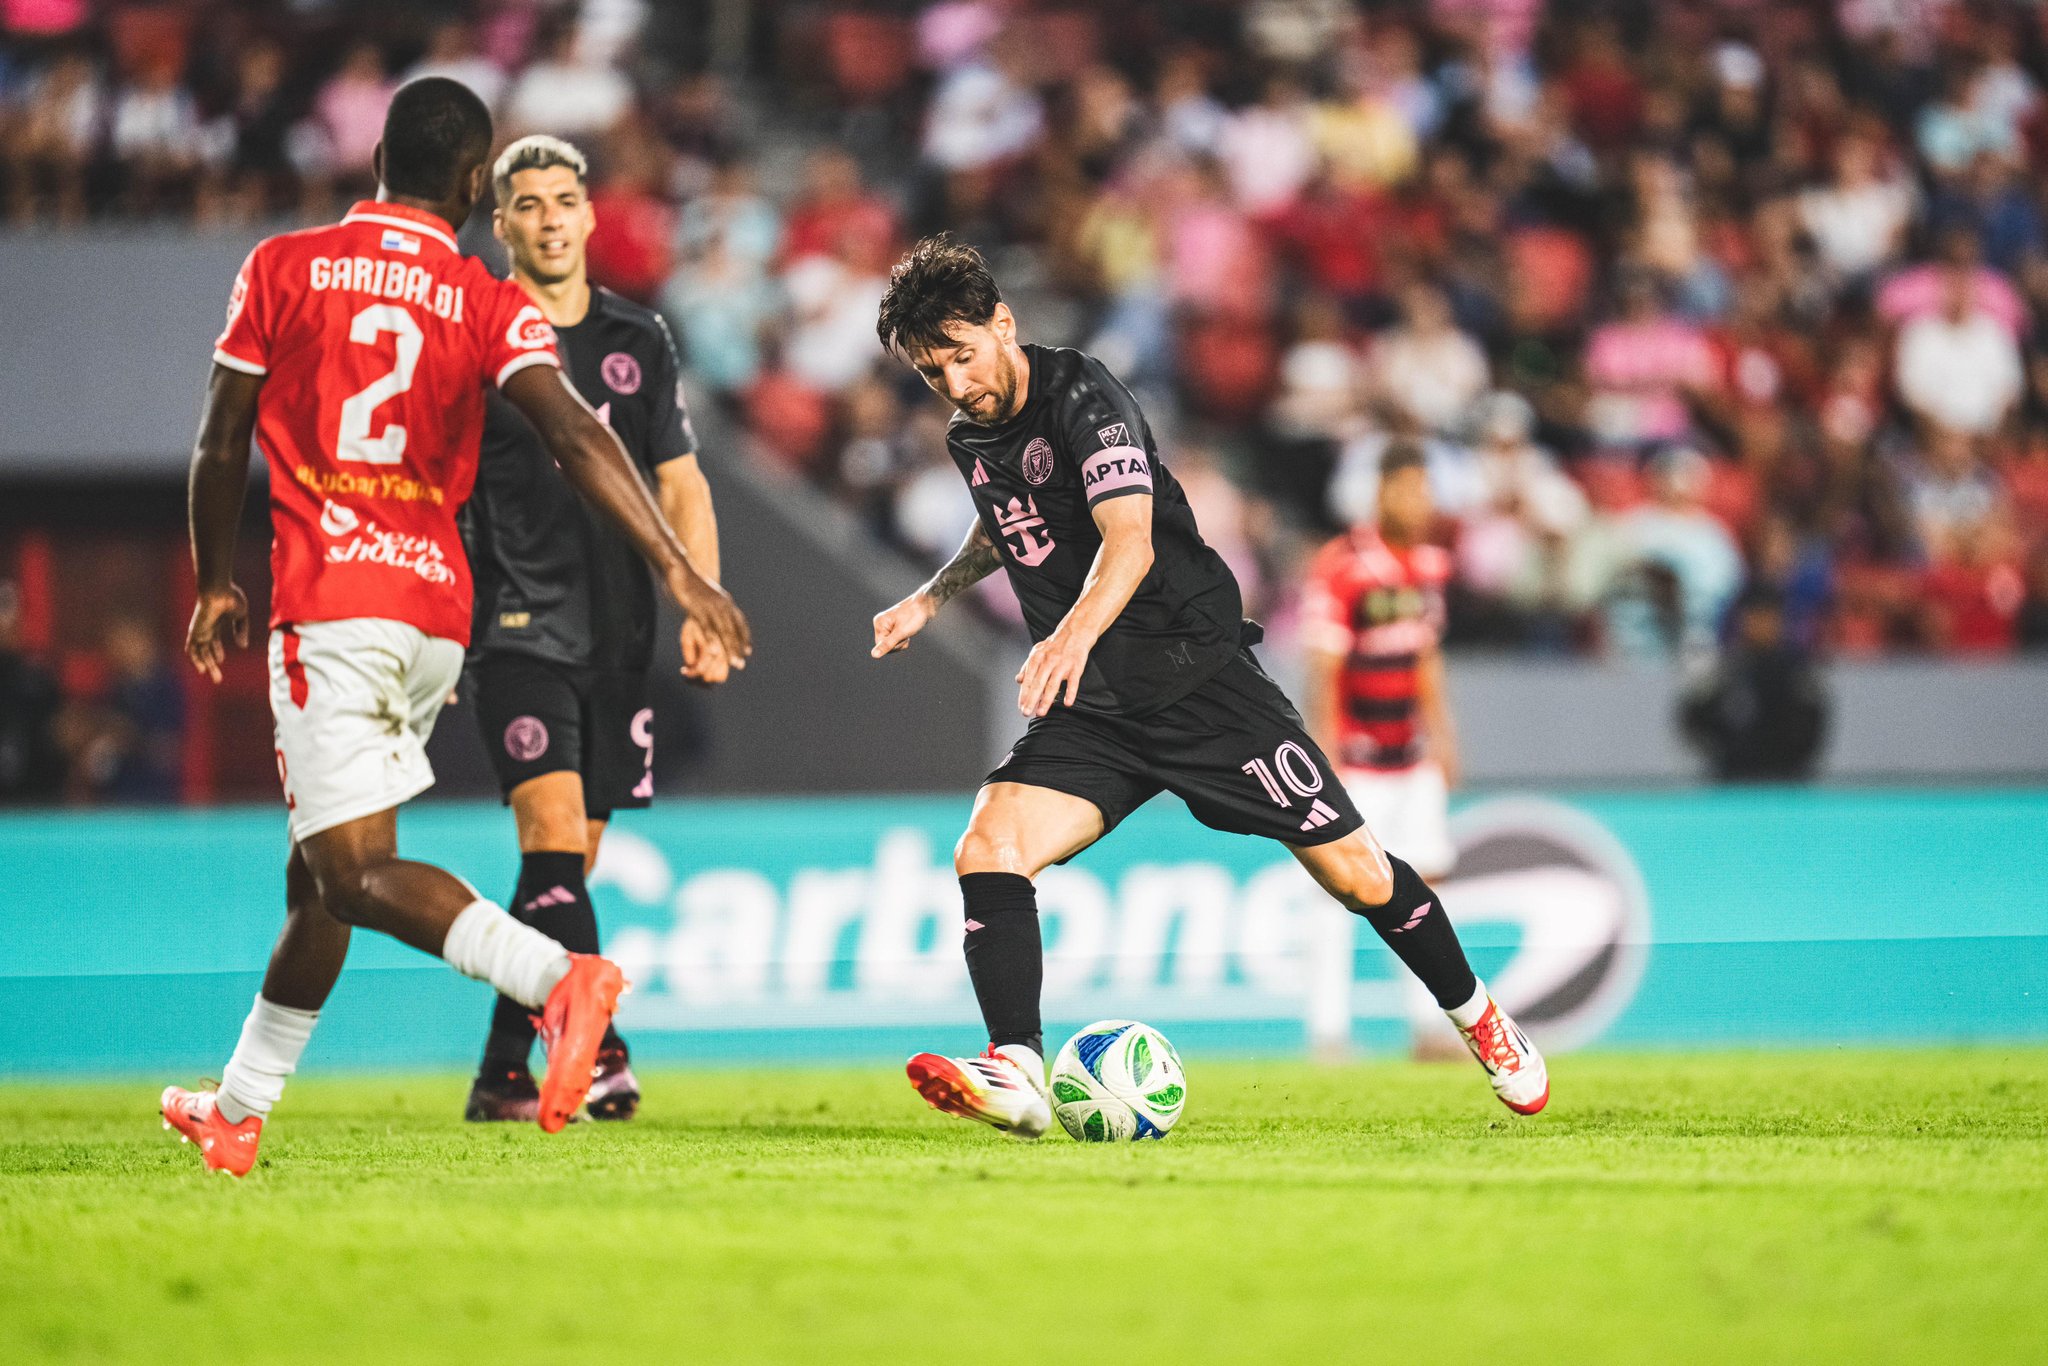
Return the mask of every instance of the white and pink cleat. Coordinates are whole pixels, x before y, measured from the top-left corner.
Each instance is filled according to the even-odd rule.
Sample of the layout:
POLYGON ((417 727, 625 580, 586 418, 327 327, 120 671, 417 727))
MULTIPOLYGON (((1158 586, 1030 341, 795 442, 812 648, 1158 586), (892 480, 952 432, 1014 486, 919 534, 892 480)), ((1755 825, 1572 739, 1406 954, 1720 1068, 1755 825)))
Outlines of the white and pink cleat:
POLYGON ((1043 1062, 1028 1047, 1012 1045, 999 1049, 992 1044, 982 1055, 968 1059, 920 1052, 909 1060, 905 1070, 913 1086, 932 1107, 942 1112, 979 1121, 1019 1139, 1037 1139, 1051 1124, 1050 1104, 1043 1077, 1043 1062))

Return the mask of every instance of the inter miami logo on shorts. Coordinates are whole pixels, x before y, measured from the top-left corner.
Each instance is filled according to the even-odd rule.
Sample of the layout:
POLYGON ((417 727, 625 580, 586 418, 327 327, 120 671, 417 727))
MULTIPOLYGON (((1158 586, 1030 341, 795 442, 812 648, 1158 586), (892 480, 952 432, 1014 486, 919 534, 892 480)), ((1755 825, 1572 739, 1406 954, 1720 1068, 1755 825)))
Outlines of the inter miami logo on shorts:
POLYGON ((508 725, 504 734, 504 743, 507 753, 517 762, 530 763, 546 754, 549 743, 549 732, 544 722, 532 715, 523 715, 516 718, 508 725))

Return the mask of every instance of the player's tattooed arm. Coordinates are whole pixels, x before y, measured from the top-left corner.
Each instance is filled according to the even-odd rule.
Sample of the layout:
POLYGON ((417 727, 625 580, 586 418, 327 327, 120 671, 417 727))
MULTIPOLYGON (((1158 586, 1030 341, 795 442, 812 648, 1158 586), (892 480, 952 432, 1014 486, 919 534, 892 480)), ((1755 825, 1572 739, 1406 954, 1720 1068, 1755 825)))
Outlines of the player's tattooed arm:
POLYGON ((242 590, 231 580, 237 532, 248 483, 248 471, 257 402, 265 377, 216 364, 212 369, 191 464, 188 494, 189 524, 196 578, 196 601, 187 641, 188 658, 195 668, 218 684, 228 641, 247 647, 247 602, 242 590))
POLYGON ((933 599, 935 608, 943 605, 958 594, 994 572, 1000 565, 999 555, 978 517, 972 525, 956 555, 919 590, 933 599))
POLYGON ((917 591, 873 618, 875 638, 870 657, 878 659, 908 647, 909 640, 928 624, 946 602, 999 568, 999 555, 981 523, 977 518, 954 557, 917 591))

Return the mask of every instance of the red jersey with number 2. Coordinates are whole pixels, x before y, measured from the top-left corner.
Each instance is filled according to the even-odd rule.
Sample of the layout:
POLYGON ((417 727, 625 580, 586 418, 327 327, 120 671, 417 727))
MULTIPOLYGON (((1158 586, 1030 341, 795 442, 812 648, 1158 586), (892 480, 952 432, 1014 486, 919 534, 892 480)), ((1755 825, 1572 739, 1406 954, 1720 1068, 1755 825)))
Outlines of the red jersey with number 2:
POLYGON ((1406 769, 1421 761, 1418 670, 1422 654, 1437 644, 1445 617, 1444 589, 1450 573, 1449 555, 1432 544, 1400 548, 1388 544, 1375 530, 1360 529, 1329 542, 1312 561, 1307 580, 1304 627, 1312 648, 1343 656, 1338 678, 1337 763, 1351 768, 1406 769))
POLYGON ((258 399, 255 441, 271 467, 273 625, 368 617, 406 622, 427 634, 468 644, 471 623, 471 578, 455 517, 475 483, 487 384, 499 385, 530 364, 559 365, 554 332, 526 293, 458 252, 451 227, 434 215, 393 203, 357 203, 338 224, 268 238, 251 251, 236 280, 214 359, 219 365, 267 377, 258 399))

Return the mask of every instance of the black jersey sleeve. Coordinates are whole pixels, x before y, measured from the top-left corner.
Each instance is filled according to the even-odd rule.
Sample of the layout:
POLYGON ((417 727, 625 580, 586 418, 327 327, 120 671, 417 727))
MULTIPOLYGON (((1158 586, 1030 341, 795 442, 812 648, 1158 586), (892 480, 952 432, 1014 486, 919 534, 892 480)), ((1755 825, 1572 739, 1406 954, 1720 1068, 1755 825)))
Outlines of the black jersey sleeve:
POLYGON ((648 447, 645 457, 650 470, 670 460, 698 453, 698 444, 680 375, 680 363, 673 337, 665 321, 657 314, 654 319, 659 335, 653 372, 655 381, 649 386, 648 402, 651 406, 648 447))
POLYGON ((1064 451, 1080 468, 1088 506, 1114 497, 1155 492, 1149 431, 1135 398, 1105 368, 1091 361, 1077 377, 1068 394, 1061 421, 1064 451))

